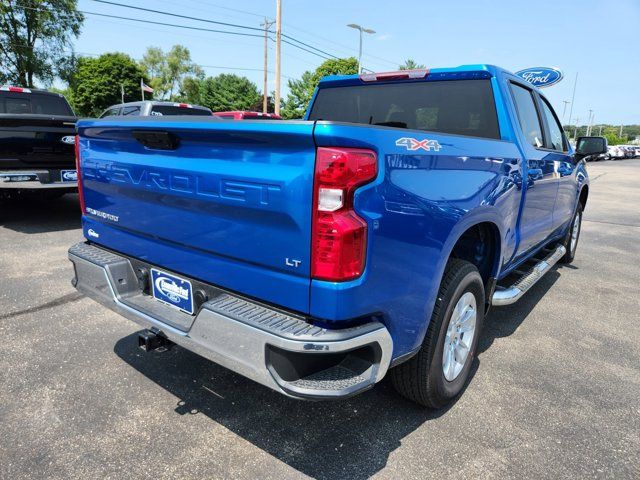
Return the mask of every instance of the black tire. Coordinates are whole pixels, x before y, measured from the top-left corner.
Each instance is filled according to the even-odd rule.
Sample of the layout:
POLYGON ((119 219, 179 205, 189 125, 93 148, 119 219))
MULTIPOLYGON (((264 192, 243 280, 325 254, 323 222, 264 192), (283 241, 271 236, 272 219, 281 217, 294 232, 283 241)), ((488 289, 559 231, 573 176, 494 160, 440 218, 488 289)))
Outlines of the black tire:
POLYGON ((418 353, 408 361, 394 368, 390 372, 392 383, 397 391, 406 398, 429 408, 441 408, 457 397, 467 382, 475 356, 484 317, 484 308, 485 298, 483 281, 476 267, 469 262, 451 258, 446 267, 424 341, 418 353), (448 325, 457 302, 467 292, 472 292, 476 301, 476 322, 475 333, 464 366, 456 378, 451 381, 446 380, 443 370, 443 351, 448 325))
POLYGON ((575 257, 581 231, 581 226, 583 211, 583 207, 579 202, 566 235, 563 241, 563 245, 566 250, 565 254, 560 260, 561 263, 566 264, 572 263, 575 257), (578 221, 577 230, 577 238, 572 248, 572 234, 576 220, 578 221))

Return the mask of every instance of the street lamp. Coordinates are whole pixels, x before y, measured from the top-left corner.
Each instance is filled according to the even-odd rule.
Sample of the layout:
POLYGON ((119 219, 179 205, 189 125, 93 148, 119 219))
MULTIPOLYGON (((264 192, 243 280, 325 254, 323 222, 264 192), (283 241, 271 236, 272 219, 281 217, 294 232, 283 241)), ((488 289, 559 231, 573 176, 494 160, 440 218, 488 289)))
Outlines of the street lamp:
POLYGON ((353 28, 359 30, 360 34, 359 35, 359 45, 358 68, 358 73, 360 74, 362 70, 361 66, 362 48, 362 39, 363 33, 373 34, 377 33, 374 30, 370 29, 363 28, 363 27, 357 24, 348 24, 347 26, 351 28, 353 28))

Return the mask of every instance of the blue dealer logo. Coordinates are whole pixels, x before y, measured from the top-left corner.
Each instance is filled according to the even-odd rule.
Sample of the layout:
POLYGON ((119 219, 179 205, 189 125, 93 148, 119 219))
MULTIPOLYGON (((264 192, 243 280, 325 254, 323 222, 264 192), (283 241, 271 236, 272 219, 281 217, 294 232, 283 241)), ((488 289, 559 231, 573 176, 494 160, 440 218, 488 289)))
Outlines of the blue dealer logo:
POLYGON ((156 299, 168 304, 174 306, 187 313, 192 314, 194 309, 193 304, 192 287, 191 283, 187 280, 182 279, 174 275, 151 268, 151 275, 153 295, 156 299))
POLYGON ((551 67, 532 67, 515 72, 515 75, 521 78, 535 86, 541 88, 553 85, 561 81, 563 77, 563 73, 559 69, 551 67))

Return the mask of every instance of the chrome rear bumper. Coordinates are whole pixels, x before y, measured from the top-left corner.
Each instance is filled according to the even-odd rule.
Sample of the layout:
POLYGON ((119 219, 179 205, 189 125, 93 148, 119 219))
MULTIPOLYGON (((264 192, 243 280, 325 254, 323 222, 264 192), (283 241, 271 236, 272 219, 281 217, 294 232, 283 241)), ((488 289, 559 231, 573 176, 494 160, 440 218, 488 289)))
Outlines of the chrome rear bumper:
POLYGON ((202 304, 195 317, 158 302, 144 292, 130 259, 90 244, 80 243, 69 249, 69 258, 74 264, 75 272, 74 285, 79 291, 144 327, 159 331, 175 343, 255 381, 292 397, 320 399, 350 396, 369 388, 384 377, 391 361, 392 338, 383 324, 375 322, 344 330, 330 330, 311 325, 301 316, 283 311, 210 287, 210 299, 202 304))
POLYGON ((60 170, 21 170, 19 171, 0 171, 0 189, 23 190, 61 189, 77 189, 77 181, 69 181, 65 182, 59 181, 60 170))

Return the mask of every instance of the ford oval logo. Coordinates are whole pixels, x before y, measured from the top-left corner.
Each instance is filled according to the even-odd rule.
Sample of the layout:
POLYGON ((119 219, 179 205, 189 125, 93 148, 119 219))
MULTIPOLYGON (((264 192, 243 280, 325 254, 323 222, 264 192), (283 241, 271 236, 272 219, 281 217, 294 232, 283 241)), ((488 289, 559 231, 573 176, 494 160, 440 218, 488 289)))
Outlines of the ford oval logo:
POLYGON ((72 145, 75 144, 75 136, 65 136, 61 138, 61 142, 63 143, 72 145))
POLYGON ((532 67, 515 72, 515 75, 520 77, 535 86, 541 88, 553 85, 561 81, 563 77, 563 73, 559 69, 551 67, 532 67))

